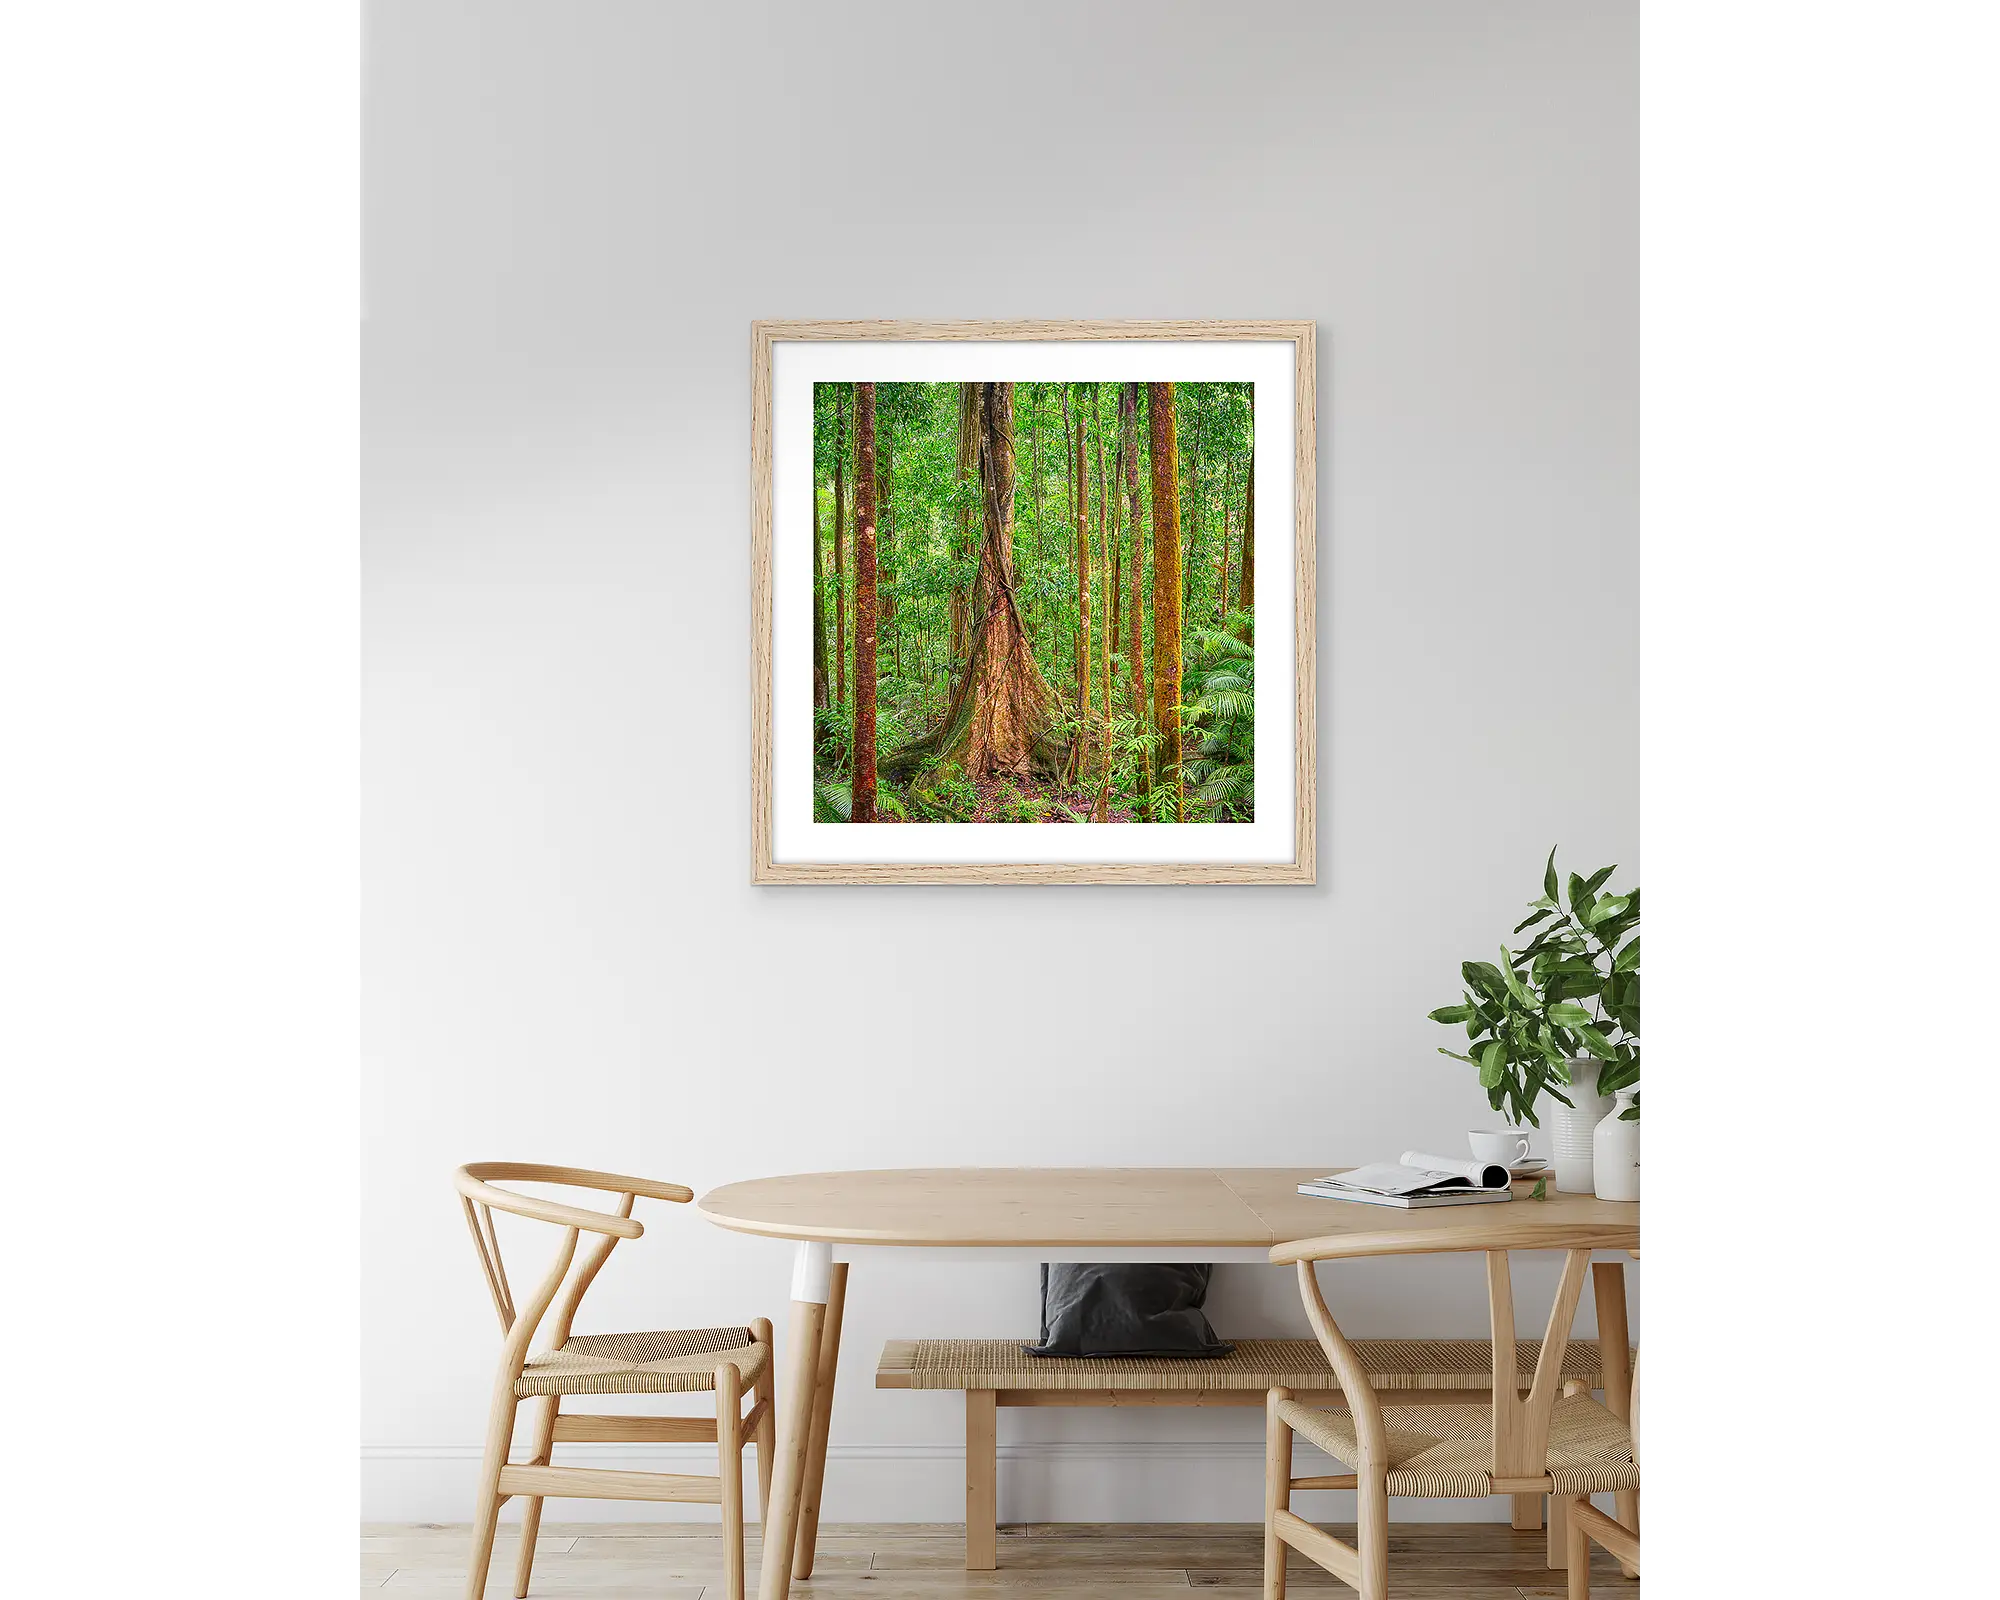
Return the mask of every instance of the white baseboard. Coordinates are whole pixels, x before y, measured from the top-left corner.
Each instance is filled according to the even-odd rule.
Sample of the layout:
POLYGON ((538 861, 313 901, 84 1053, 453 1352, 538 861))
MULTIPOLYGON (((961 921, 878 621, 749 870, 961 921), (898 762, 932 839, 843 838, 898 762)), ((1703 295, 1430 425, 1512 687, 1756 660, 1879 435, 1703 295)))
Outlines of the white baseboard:
MULTIPOLYGON (((1262 1519, 1262 1441, 1003 1442, 999 1447, 999 1509, 1002 1522, 1254 1522, 1262 1519)), ((822 1518, 835 1522, 960 1522, 965 1514, 961 1444, 833 1444, 829 1448, 822 1518)), ((469 1445, 365 1445, 362 1450, 362 1516, 370 1522, 463 1522, 469 1518, 481 1448, 469 1445)), ((713 1474, 714 1447, 700 1444, 621 1445, 576 1443, 558 1446, 559 1462, 597 1467, 713 1474)), ((560 1521, 714 1521, 714 1508, 690 1505, 574 1500, 550 1507, 545 1515, 560 1521)), ((1510 1503, 1494 1499, 1394 1502, 1398 1521, 1505 1521, 1510 1503)), ((1302 1512, 1322 1521, 1352 1520, 1354 1496, 1344 1491, 1303 1495, 1302 1512)), ((1299 1441, 1299 1474, 1342 1471, 1299 1441)), ((755 1505, 753 1468, 748 1503, 755 1505)))

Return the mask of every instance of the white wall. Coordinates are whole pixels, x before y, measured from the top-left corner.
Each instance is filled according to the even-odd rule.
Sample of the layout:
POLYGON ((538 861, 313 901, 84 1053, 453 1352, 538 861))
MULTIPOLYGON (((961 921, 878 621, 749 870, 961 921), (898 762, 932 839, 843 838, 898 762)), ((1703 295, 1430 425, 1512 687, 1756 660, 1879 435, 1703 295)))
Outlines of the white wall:
MULTIPOLYGON (((550 1159, 712 1185, 774 1171, 916 1164, 1338 1164, 1437 1141, 1490 1119, 1425 1010, 1455 998, 1458 961, 1491 952, 1534 890, 1550 842, 1579 868, 1617 860, 1637 877, 1636 7, 1575 3, 787 5, 396 3, 369 19, 365 370, 364 1511, 370 1518, 464 1519, 497 1335, 446 1175, 466 1158, 550 1159), (748 324, 754 316, 1314 317, 1320 326, 1320 882, 1316 888, 753 889, 748 882, 748 324)), ((1034 1268, 869 1259, 855 1268, 826 1505, 830 1519, 954 1519, 960 1506, 955 1397, 873 1392, 872 1361, 885 1337, 1031 1331, 1034 1268)), ((1255 1414, 1045 1412, 1004 1418, 1003 1517, 1252 1517, 1258 1506, 1255 1414)), ((788 1252, 656 1206, 592 1293, 597 1326, 650 1328, 784 1314, 788 1252)), ((1484 1290, 1469 1262, 1358 1264, 1327 1279, 1353 1333, 1480 1333, 1484 1290)), ((1214 1320, 1237 1335, 1304 1328, 1283 1274, 1236 1266, 1219 1273, 1214 1320)))

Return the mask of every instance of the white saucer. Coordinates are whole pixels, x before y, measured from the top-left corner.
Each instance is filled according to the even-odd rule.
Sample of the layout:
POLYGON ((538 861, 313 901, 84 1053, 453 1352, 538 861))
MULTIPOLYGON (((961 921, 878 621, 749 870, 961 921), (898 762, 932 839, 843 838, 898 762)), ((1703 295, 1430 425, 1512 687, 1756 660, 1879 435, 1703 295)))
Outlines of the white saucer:
POLYGON ((1542 1158, 1531 1158, 1512 1165, 1509 1170, 1512 1177, 1522 1177, 1539 1175, 1548 1169, 1548 1161, 1542 1158))

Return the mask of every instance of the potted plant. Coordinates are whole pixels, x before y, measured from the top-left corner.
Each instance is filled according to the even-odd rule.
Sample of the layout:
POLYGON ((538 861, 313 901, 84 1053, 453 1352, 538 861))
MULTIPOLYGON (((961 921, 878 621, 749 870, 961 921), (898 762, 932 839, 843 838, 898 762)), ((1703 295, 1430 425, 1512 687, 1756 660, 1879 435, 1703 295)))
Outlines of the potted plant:
POLYGON ((1640 892, 1604 893, 1615 866, 1559 881, 1553 848, 1544 869, 1543 890, 1513 934, 1535 929, 1531 942, 1516 951, 1500 946, 1501 962, 1467 961, 1461 968, 1465 986, 1462 1002, 1429 1012, 1431 1020, 1465 1027, 1469 1042, 1466 1053, 1440 1047, 1442 1053, 1475 1066, 1492 1107, 1514 1125, 1540 1125, 1536 1104, 1545 1092, 1558 1104, 1554 1132, 1557 1187, 1570 1192, 1589 1192, 1591 1143, 1596 1123, 1611 1109, 1611 1095, 1639 1080, 1640 892))

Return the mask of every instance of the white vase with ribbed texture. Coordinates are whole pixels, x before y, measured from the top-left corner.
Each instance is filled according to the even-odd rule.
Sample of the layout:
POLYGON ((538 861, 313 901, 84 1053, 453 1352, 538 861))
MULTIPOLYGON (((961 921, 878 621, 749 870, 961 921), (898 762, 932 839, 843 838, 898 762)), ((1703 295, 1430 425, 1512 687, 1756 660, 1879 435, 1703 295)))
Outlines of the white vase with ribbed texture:
POLYGON ((1567 1063, 1569 1082, 1562 1091, 1573 1104, 1551 1102, 1549 1119, 1552 1143, 1551 1157, 1558 1192, 1586 1196, 1594 1193, 1593 1156, 1596 1127, 1612 1105, 1612 1097, 1598 1093, 1595 1086, 1603 1063, 1594 1057, 1573 1058, 1567 1063))

